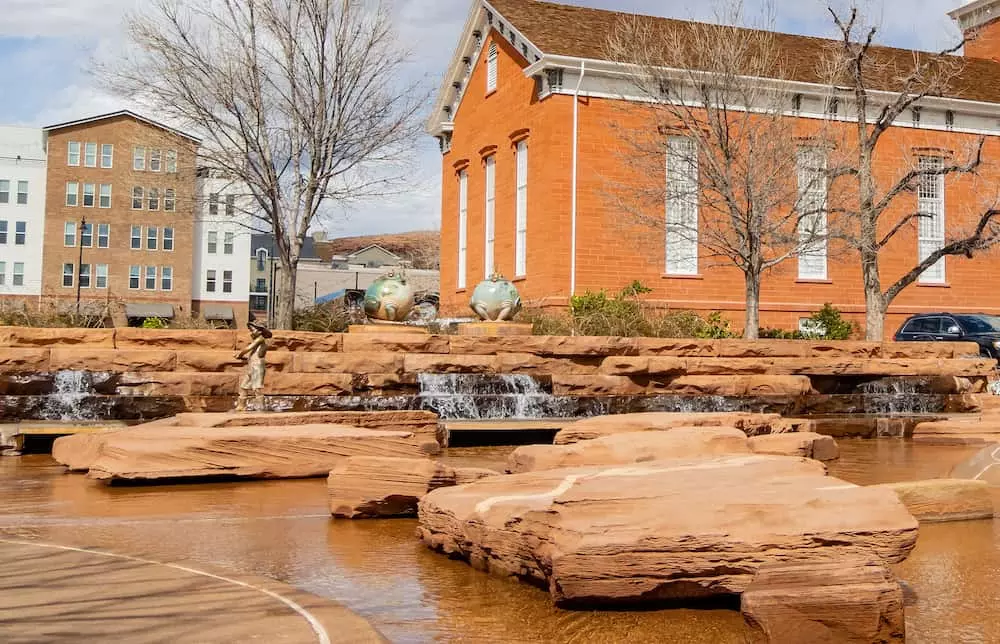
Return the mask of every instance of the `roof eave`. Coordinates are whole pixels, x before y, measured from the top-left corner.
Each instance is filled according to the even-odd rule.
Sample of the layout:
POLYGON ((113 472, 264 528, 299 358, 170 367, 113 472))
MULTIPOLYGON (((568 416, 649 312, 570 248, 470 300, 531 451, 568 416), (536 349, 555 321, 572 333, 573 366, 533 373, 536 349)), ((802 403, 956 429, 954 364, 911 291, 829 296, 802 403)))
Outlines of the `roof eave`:
POLYGON ((52 131, 105 120, 122 117, 129 117, 148 124, 199 144, 203 141, 199 138, 129 110, 126 109, 117 111, 74 120, 43 127, 42 130, 47 134, 52 131))

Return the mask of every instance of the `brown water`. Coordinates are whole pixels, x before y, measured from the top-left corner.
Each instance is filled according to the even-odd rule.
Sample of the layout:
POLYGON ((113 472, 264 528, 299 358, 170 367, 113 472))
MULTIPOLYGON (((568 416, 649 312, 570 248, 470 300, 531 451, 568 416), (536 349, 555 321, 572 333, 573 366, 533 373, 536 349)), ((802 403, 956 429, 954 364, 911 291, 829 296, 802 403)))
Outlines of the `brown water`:
MULTIPOLYGON (((511 581, 494 578, 429 551, 414 539, 415 520, 332 521, 327 514, 325 480, 118 488, 103 487, 77 475, 65 474, 47 455, 0 459, 0 534, 168 560, 204 562, 239 572, 269 576, 314 593, 340 601, 369 618, 393 642, 660 642, 725 644, 743 642, 741 617, 735 610, 665 610, 641 612, 575 612, 555 609, 544 591, 511 581)), ((909 642, 928 643, 1000 643, 1000 520, 923 526, 916 551, 896 572, 918 595, 906 612, 909 642)), ((841 441, 843 458, 830 469, 832 474, 860 484, 941 477, 974 450, 924 446, 888 441, 841 441)), ((511 448, 450 449, 444 459, 455 464, 499 467, 511 448)))

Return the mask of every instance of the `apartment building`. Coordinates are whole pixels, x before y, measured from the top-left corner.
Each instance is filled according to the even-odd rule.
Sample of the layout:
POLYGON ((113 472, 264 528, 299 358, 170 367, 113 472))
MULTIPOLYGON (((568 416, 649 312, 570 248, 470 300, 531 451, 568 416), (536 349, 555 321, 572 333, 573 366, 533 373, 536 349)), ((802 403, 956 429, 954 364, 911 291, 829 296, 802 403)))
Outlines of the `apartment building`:
POLYGON ((247 322, 251 289, 251 266, 246 259, 251 253, 253 199, 243 186, 216 173, 204 169, 199 171, 196 181, 196 192, 200 197, 196 207, 194 262, 194 280, 192 286, 192 306, 195 314, 207 320, 243 326, 247 322))
POLYGON ((0 303, 14 303, 29 299, 35 300, 41 292, 42 278, 42 252, 44 235, 46 159, 43 130, 33 128, 0 127, 0 303))
POLYGON ((193 269, 195 252, 196 166, 197 138, 126 110, 44 127, 47 143, 45 230, 42 252, 41 291, 44 298, 65 307, 80 303, 113 302, 123 304, 127 317, 136 322, 148 317, 170 318, 190 314, 194 292, 193 269))

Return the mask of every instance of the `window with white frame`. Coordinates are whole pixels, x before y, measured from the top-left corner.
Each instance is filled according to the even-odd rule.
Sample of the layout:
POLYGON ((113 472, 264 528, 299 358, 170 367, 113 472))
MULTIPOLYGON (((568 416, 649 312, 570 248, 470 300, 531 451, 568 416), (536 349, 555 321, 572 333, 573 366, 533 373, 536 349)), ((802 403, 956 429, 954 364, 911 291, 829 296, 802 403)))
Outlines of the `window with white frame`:
POLYGON ((87 167, 97 167, 97 144, 92 142, 86 142, 84 150, 84 165, 87 167))
POLYGON ((144 286, 145 290, 156 290, 157 282, 157 266, 145 266, 145 282, 144 286))
POLYGON ((109 169, 113 167, 113 144, 102 144, 101 149, 101 168, 109 169))
POLYGON ((108 264, 97 264, 95 267, 95 288, 102 289, 106 289, 108 286, 108 264))
POLYGON ((223 270, 223 293, 232 293, 233 271, 229 270, 223 270))
POLYGON ((522 141, 517 144, 516 151, 516 200, 515 243, 515 276, 526 276, 527 211, 528 154, 527 141, 522 141))
POLYGON ((149 152, 149 170, 153 172, 160 172, 162 168, 161 161, 161 150, 157 149, 151 149, 149 152))
POLYGON ((64 223, 64 247, 76 247, 76 222, 69 221, 64 223))
POLYGON ((72 287, 74 284, 74 279, 75 275, 74 268, 74 264, 70 263, 63 263, 63 270, 62 287, 72 287))
POLYGON ((81 225, 80 242, 81 247, 89 248, 93 247, 93 224, 89 223, 84 223, 81 225))
POLYGON ((80 166, 81 152, 80 142, 69 141, 67 151, 67 164, 70 166, 80 166))
POLYGON ((146 250, 157 250, 158 246, 158 236, 159 232, 157 227, 149 226, 146 230, 146 250))
POLYGON ((82 205, 85 207, 94 207, 95 203, 95 184, 91 183, 83 183, 83 198, 82 205))
POLYGON ((498 72, 497 68, 498 62, 498 49, 496 43, 490 43, 486 60, 487 70, 487 84, 486 89, 487 93, 495 91, 497 88, 498 72))
POLYGON ((5 204, 9 203, 10 191, 10 181, 6 180, 0 179, 0 204, 5 204))
POLYGON ((235 236, 233 232, 224 232, 224 248, 223 253, 227 255, 232 255, 234 250, 234 238, 235 236))
POLYGON ((146 152, 144 147, 140 146, 133 147, 133 170, 140 171, 145 170, 146 165, 146 152))
POLYGON ((128 288, 132 290, 138 290, 140 287, 140 283, 141 267, 137 265, 132 265, 129 269, 129 283, 128 288))
POLYGON ((147 192, 148 209, 151 211, 155 211, 159 209, 159 192, 157 188, 149 188, 147 192))
POLYGON ((91 284, 91 264, 81 264, 79 267, 79 286, 82 288, 90 288, 91 284))
POLYGON ((216 283, 217 277, 216 270, 208 270, 206 274, 206 291, 215 293, 216 289, 216 283))
POLYGON ((98 226, 98 248, 109 248, 110 224, 104 223, 100 223, 98 226))
POLYGON ((804 147, 799 149, 797 157, 799 228, 800 249, 798 259, 798 275, 800 279, 826 280, 827 276, 827 242, 825 238, 827 230, 827 179, 826 174, 827 158, 824 150, 818 147, 804 147))
POLYGON ((28 202, 28 191, 29 185, 28 181, 24 180, 17 182, 17 187, 16 204, 21 205, 26 205, 28 202))
POLYGON ((227 194, 225 201, 225 214, 230 217, 234 216, 235 212, 235 195, 231 194, 227 194))
POLYGON ((111 208, 111 184, 100 184, 99 203, 99 208, 111 208))
POLYGON ((495 193, 496 189, 495 180, 495 157, 491 156, 486 159, 485 166, 485 182, 486 194, 485 213, 484 272, 487 279, 491 276, 494 270, 495 215, 495 193))
POLYGON ((208 210, 208 214, 213 216, 218 215, 219 193, 212 193, 209 195, 208 210))
POLYGON ((138 225, 133 225, 131 228, 130 244, 130 248, 134 250, 140 250, 142 246, 142 227, 138 225))
POLYGON ((8 240, 8 220, 0 220, 0 244, 7 244, 8 240))
POLYGON ((174 251, 174 229, 170 227, 164 227, 163 231, 162 250, 167 251, 174 251))
POLYGON ((161 290, 166 291, 172 291, 172 267, 168 266, 164 266, 160 268, 161 276, 161 290))
POLYGON ((166 173, 177 173, 177 150, 167 150, 165 155, 166 159, 166 173))
POLYGON ((459 174, 459 220, 458 243, 458 263, 457 288, 461 289, 466 287, 467 259, 468 181, 468 174, 466 170, 462 170, 459 174))
POLYGON ((207 236, 207 254, 217 254, 218 235, 218 231, 208 231, 207 236))
MULTIPOLYGON (((918 161, 918 169, 932 172, 921 176, 918 188, 918 211, 920 215, 918 219, 918 245, 919 261, 922 262, 945 244, 944 175, 933 172, 943 169, 943 158, 938 156, 921 156, 918 161)), ((924 283, 944 283, 946 278, 944 257, 925 271, 918 280, 924 283)))
POLYGON ((175 189, 171 188, 167 188, 164 192, 164 200, 163 198, 165 212, 174 212, 175 210, 176 199, 175 194, 175 189))
POLYGON ((137 186, 133 187, 132 194, 132 209, 138 210, 142 210, 144 205, 144 188, 137 186))
POLYGON ((23 221, 16 221, 15 224, 15 232, 14 245, 26 245, 26 226, 27 222, 23 221))
POLYGON ((76 182, 66 182, 66 189, 65 206, 77 206, 79 197, 79 184, 76 182))
POLYGON ((7 264, 3 261, 0 261, 0 286, 4 286, 6 283, 6 268, 7 264))
POLYGON ((14 262, 13 267, 12 282, 13 286, 24 286, 24 262, 14 262))
POLYGON ((666 206, 665 273, 675 275, 696 275, 698 271, 698 157, 696 143, 689 138, 681 136, 670 136, 667 143, 666 178, 666 206))

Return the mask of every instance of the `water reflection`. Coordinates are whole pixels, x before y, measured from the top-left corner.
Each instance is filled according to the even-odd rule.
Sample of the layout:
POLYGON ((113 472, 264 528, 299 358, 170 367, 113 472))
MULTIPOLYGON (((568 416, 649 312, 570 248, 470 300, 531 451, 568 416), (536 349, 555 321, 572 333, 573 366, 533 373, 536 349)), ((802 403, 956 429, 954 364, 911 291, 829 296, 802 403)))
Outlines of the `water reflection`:
MULTIPOLYGON (((194 560, 246 573, 268 576, 344 603, 366 616, 393 642, 619 642, 735 643, 744 641, 739 613, 721 610, 666 610, 643 612, 578 612, 555 609, 546 591, 484 574, 425 549, 414 537, 415 520, 330 521, 324 480, 119 488, 108 488, 78 475, 67 475, 45 455, 0 459, 0 533, 168 560, 194 560)), ((909 642, 1000 642, 1000 616, 994 608, 1000 601, 1000 522, 983 521, 923 526, 916 551, 896 571, 918 594, 907 614, 909 642)), ((897 441, 858 441, 841 441, 843 458, 830 466, 831 474, 862 484, 944 476, 974 449, 923 446, 897 441)), ((502 469, 511 447, 451 449, 443 458, 454 465, 502 469)))

